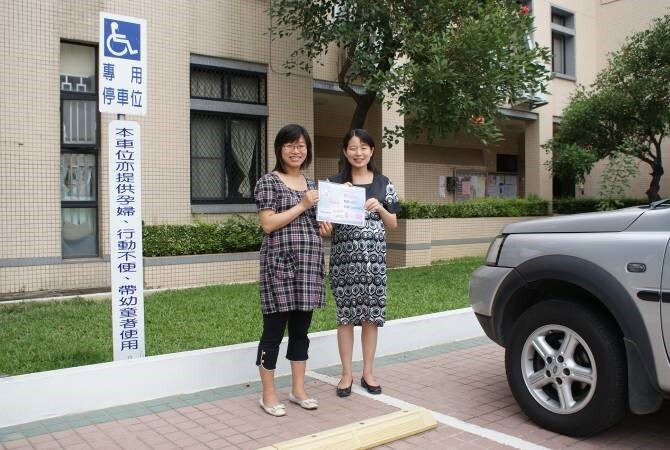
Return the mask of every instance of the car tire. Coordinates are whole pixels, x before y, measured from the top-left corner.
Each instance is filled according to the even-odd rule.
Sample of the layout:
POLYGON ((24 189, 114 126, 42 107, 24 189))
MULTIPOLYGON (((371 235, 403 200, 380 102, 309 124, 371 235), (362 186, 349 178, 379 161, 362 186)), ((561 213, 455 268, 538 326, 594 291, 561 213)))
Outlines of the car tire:
POLYGON ((506 373, 510 389, 524 413, 543 428, 565 435, 582 437, 595 434, 618 423, 624 416, 627 410, 627 370, 623 341, 615 326, 600 312, 569 299, 553 299, 538 303, 524 312, 514 324, 505 354, 506 373))

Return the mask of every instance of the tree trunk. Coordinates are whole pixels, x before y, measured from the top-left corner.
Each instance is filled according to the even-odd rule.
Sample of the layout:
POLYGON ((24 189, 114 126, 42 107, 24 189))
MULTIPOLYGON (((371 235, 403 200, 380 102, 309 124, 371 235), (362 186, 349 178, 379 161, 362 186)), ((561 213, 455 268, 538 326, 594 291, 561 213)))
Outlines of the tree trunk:
POLYGON ((663 134, 657 137, 650 130, 651 141, 655 149, 655 153, 650 154, 652 155, 651 161, 647 160, 648 163, 650 163, 652 170, 651 174, 652 178, 649 188, 646 192, 649 203, 656 201, 661 200, 660 193, 660 180, 664 173, 662 162, 662 150, 661 143, 663 139, 663 134))
POLYGON ((356 103, 356 108, 350 123, 350 129, 359 128, 364 128, 365 120, 366 122, 367 115, 376 98, 376 93, 371 93, 369 92, 365 94, 355 97, 356 103))
POLYGON ((664 173, 664 170, 660 161, 661 160, 656 160, 652 166, 652 170, 651 174, 652 178, 651 182, 646 194, 650 203, 661 199, 659 192, 660 190, 660 180, 664 173))

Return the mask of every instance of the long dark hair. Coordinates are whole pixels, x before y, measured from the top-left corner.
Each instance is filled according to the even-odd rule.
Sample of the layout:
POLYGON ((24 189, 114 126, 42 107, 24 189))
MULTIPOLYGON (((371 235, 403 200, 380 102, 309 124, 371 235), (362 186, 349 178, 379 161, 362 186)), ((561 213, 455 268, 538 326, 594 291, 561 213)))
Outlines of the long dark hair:
POLYGON ((301 136, 304 137, 307 148, 307 153, 305 161, 301 164, 300 168, 301 170, 309 166, 312 160, 312 146, 311 139, 308 132, 303 126, 296 124, 288 124, 281 128, 277 134, 274 143, 274 147, 276 159, 276 163, 273 170, 282 173, 286 173, 286 171, 281 154, 283 146, 286 144, 295 142, 300 139, 301 136))
POLYGON ((342 152, 338 164, 338 168, 343 182, 352 182, 351 165, 346 156, 346 151, 349 141, 354 137, 358 137, 361 141, 369 146, 373 151, 366 168, 376 174, 380 173, 374 162, 376 151, 377 153, 375 142, 371 135, 365 129, 356 128, 348 131, 344 137, 342 142, 342 152))

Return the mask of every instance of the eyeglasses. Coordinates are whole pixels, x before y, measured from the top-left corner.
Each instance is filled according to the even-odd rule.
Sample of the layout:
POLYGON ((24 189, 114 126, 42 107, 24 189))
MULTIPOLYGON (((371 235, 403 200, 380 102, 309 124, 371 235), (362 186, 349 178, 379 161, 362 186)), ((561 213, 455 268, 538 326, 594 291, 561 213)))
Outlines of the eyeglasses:
POLYGON ((305 144, 285 144, 284 143, 283 148, 290 151, 297 150, 301 151, 302 152, 306 151, 307 147, 305 144))

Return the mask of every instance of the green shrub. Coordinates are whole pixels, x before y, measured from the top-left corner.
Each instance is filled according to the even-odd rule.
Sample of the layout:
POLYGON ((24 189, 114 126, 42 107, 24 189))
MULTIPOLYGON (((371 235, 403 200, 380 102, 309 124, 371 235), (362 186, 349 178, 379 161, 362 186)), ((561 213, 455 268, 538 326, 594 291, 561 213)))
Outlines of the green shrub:
MULTIPOLYGON (((599 211, 603 209, 604 200, 600 198, 562 198, 553 200, 553 212, 556 214, 571 214, 589 212, 599 211)), ((640 199, 624 198, 614 200, 609 203, 613 206, 621 208, 648 204, 647 199, 640 199)))
POLYGON ((454 203, 437 204, 408 201, 402 202, 402 207, 399 218, 410 219, 445 218, 503 217, 537 216, 548 215, 549 202, 535 197, 526 199, 483 199, 454 203))
POLYGON ((158 256, 171 256, 239 252, 259 250, 262 239, 262 231, 257 221, 238 216, 234 217, 221 224, 198 223, 186 225, 159 225, 143 227, 143 252, 145 257, 158 256))

